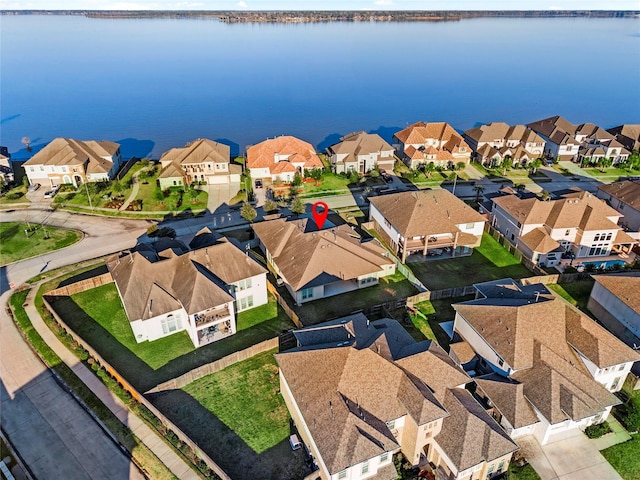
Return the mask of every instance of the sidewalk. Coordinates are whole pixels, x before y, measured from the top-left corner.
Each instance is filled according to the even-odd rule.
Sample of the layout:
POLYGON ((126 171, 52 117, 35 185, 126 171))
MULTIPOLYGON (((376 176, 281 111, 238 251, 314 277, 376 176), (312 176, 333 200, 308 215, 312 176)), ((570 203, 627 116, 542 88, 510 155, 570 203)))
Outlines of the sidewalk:
POLYGON ((27 297, 25 310, 29 317, 33 326, 47 344, 62 360, 116 416, 124 424, 167 466, 176 477, 187 480, 196 480, 200 477, 192 470, 188 464, 169 447, 159 435, 152 430, 140 419, 128 410, 125 404, 116 396, 83 364, 65 347, 51 331, 41 318, 34 305, 34 297, 41 283, 33 285, 27 297))
POLYGON ((626 441, 631 440, 631 437, 621 424, 611 415, 609 415, 606 421, 613 432, 596 439, 591 439, 591 441, 599 451, 603 450, 611 446, 626 442, 626 441))

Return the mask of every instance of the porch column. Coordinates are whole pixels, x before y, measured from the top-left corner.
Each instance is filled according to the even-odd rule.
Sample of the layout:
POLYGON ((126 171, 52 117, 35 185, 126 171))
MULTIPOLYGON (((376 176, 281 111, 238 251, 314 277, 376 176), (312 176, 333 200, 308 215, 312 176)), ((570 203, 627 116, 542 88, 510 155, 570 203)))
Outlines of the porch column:
POLYGON ((460 232, 456 232, 454 236, 454 240, 452 248, 452 257, 455 257, 455 251, 457 247, 457 244, 460 232))
POLYGON ((403 246, 402 259, 401 259, 404 264, 406 259, 407 253, 406 242, 407 244, 406 237, 403 241, 403 246))
POLYGON ((423 252, 423 256, 426 256, 428 248, 428 236, 425 236, 424 239, 424 245, 423 252))

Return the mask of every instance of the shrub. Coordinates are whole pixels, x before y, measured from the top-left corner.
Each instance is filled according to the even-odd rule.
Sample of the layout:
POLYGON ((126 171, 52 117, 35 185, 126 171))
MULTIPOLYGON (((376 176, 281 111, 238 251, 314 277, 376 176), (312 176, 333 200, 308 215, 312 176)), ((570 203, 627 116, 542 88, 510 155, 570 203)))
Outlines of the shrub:
POLYGON ((16 192, 12 192, 7 194, 6 197, 7 199, 12 200, 16 200, 22 197, 23 195, 23 193, 18 191, 16 192))
POLYGON ((592 439, 599 438, 604 435, 611 432, 609 425, 605 422, 601 422, 603 423, 591 425, 586 428, 584 432, 588 438, 592 439))
POLYGON ((614 415, 623 425, 628 431, 633 432, 640 430, 640 400, 636 400, 624 391, 619 391, 618 395, 624 403, 614 408, 614 415))
POLYGON ((278 204, 274 201, 270 199, 268 199, 267 201, 266 199, 264 206, 264 210, 267 212, 273 212, 277 210, 278 210, 278 204))

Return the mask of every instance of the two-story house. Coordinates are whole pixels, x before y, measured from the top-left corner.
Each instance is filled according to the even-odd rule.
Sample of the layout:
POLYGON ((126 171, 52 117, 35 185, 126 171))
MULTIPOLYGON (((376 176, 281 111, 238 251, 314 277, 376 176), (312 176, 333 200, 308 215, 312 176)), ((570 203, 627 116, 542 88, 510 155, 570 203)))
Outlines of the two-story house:
POLYGON ((221 184, 240 183, 242 166, 230 163, 230 146, 207 139, 198 139, 181 148, 174 148, 164 153, 160 159, 161 169, 158 179, 160 187, 164 189, 173 186, 189 185, 195 182, 204 182, 208 184, 221 184))
POLYGON ((56 138, 39 151, 23 164, 24 169, 31 185, 37 183, 52 187, 59 186, 63 184, 72 184, 76 187, 86 182, 107 181, 113 179, 121 165, 120 144, 108 141, 97 141, 93 140, 83 141, 65 138, 56 138))
POLYGON ((545 152, 548 157, 585 163, 593 163, 603 158, 610 158, 614 164, 624 161, 629 157, 630 153, 612 134, 592 123, 587 123, 575 125, 558 115, 527 124, 527 126, 541 136, 546 142, 545 152))
POLYGON ((491 224, 522 252, 526 258, 542 266, 556 266, 560 264, 568 264, 575 265, 593 263, 598 265, 609 260, 628 262, 632 261, 631 249, 637 240, 628 235, 618 224, 621 214, 610 207, 603 201, 588 192, 578 191, 555 200, 543 201, 536 198, 522 199, 515 195, 505 195, 492 198, 491 224))
POLYGON ((624 124, 606 130, 614 135, 615 139, 623 145, 629 152, 640 151, 640 124, 624 124))
POLYGON ((176 249, 167 249, 152 257, 149 251, 124 253, 109 260, 107 266, 113 278, 128 318, 136 342, 151 341, 185 330, 196 348, 232 335, 236 332, 235 312, 256 307, 267 303, 266 270, 230 242, 223 240, 214 245, 180 254, 176 249))
POLYGON ((451 168, 460 162, 469 163, 471 155, 471 150, 460 134, 446 122, 417 122, 392 135, 392 143, 397 155, 409 168, 414 169, 430 163, 445 168, 451 168))
POLYGON ((433 255, 456 256, 471 255, 474 247, 480 246, 486 219, 450 192, 444 189, 405 192, 370 198, 369 221, 403 263, 413 254, 422 256, 433 255))
POLYGON ((11 162, 11 155, 8 150, 6 146, 0 146, 0 174, 3 178, 5 183, 9 183, 14 181, 14 175, 13 168, 11 162))
POLYGON ((593 275, 595 282, 588 301, 588 309, 595 317, 621 340, 636 349, 640 348, 640 272, 626 272, 625 273, 606 275, 593 275))
POLYGON ((246 165, 253 179, 268 179, 273 181, 280 180, 286 182, 292 182, 296 173, 303 175, 308 171, 315 168, 323 169, 323 164, 311 144, 292 136, 279 136, 248 147, 246 154, 246 165))
POLYGON ((631 181, 627 180, 616 182, 606 185, 599 185, 595 195, 607 202, 607 203, 624 217, 620 222, 621 226, 629 230, 629 233, 634 232, 636 236, 640 230, 640 180, 631 181))
POLYGON ((288 221, 282 218, 253 224, 252 226, 268 262, 298 305, 307 302, 379 284, 377 279, 395 273, 395 263, 388 257, 389 253, 376 241, 362 242, 359 236, 348 226, 329 227, 319 231, 315 227, 308 219, 288 221))
POLYGON ((333 170, 337 173, 348 173, 353 171, 364 174, 376 168, 384 170, 393 170, 395 158, 394 155, 394 149, 377 134, 370 134, 363 131, 349 134, 341 138, 340 142, 328 147, 327 151, 333 170))
POLYGON ((506 471, 514 451, 518 448, 464 387, 471 380, 434 341, 417 342, 394 320, 386 319, 370 322, 362 313, 295 331, 298 347, 276 354, 280 375, 281 392, 301 437, 319 468, 320 477, 324 480, 395 479, 397 475, 391 459, 394 453, 401 452, 412 465, 419 466, 425 474, 448 479, 486 479, 506 471))
POLYGON ((477 162, 493 166, 507 158, 512 159, 514 164, 525 166, 530 162, 543 156, 545 147, 545 140, 529 128, 523 125, 510 126, 503 122, 494 122, 476 127, 463 132, 465 140, 473 151, 473 157, 477 162))
POLYGON ((554 294, 541 284, 522 286, 509 278, 476 285, 477 299, 453 305, 456 312, 454 330, 476 353, 482 360, 476 370, 476 383, 488 399, 487 406, 495 408, 494 415, 513 438, 532 433, 542 444, 548 443, 555 435, 573 429, 583 429, 590 425, 606 420, 612 407, 621 402, 611 393, 620 390, 633 364, 640 356, 572 305, 554 294))

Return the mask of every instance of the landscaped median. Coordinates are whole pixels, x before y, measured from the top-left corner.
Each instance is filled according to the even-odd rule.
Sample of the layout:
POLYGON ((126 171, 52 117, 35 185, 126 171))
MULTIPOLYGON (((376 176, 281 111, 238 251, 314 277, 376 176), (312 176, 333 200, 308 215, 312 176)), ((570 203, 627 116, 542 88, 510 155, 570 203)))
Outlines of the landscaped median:
POLYGON ((82 233, 78 231, 47 226, 33 223, 15 222, 1 222, 0 227, 0 265, 4 265, 60 249, 70 245, 82 239, 82 233))

